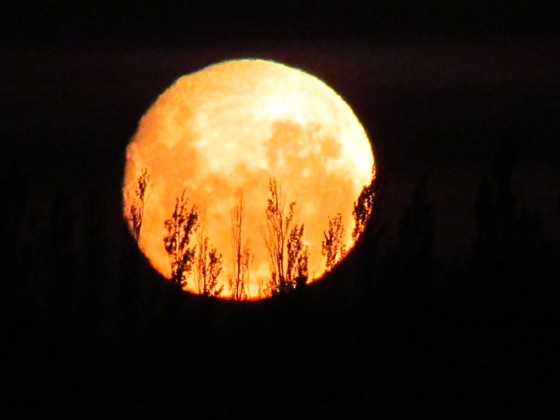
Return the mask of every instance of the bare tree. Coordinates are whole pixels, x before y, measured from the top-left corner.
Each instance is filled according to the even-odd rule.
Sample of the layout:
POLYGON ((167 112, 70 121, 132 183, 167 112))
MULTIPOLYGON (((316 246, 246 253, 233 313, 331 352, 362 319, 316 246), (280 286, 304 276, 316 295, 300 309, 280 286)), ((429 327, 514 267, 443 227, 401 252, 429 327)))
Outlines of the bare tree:
POLYGON ((373 211, 376 192, 375 175, 375 165, 372 170, 372 179, 369 185, 364 186, 356 202, 354 202, 353 214, 355 222, 354 228, 352 232, 352 239, 355 241, 361 236, 364 231, 373 211))
POLYGON ((130 209, 132 226, 132 233, 137 242, 139 242, 141 229, 143 220, 143 215, 145 194, 150 180, 150 175, 146 167, 141 172, 141 174, 137 181, 137 186, 135 192, 135 200, 130 209))
POLYGON ((266 211, 266 225, 264 235, 265 242, 270 258, 271 277, 269 288, 271 294, 285 293, 295 288, 297 278, 301 284, 307 282, 308 250, 303 244, 302 240, 304 225, 296 226, 290 231, 290 227, 294 218, 295 202, 290 203, 287 214, 285 216, 285 202, 276 179, 272 177, 269 182, 269 189, 271 196, 268 200, 266 211), (286 249, 288 253, 288 260, 286 260, 286 249))
POLYGON ((197 206, 193 205, 189 210, 188 205, 188 199, 183 191, 181 196, 176 198, 176 204, 171 218, 163 222, 168 234, 164 238, 164 243, 165 249, 168 254, 172 270, 172 282, 178 286, 183 287, 187 284, 187 277, 192 269, 192 265, 196 255, 196 245, 190 247, 190 237, 198 229, 199 212, 197 206))
POLYGON ((234 267, 233 273, 229 278, 229 285, 232 298, 236 300, 241 300, 248 297, 248 286, 250 270, 250 262, 252 259, 248 239, 244 240, 243 234, 244 208, 243 194, 241 194, 237 204, 231 211, 232 238, 234 267))
POLYGON ((218 287, 218 278, 222 271, 222 254, 217 251, 217 249, 209 244, 209 238, 204 233, 204 227, 201 226, 198 233, 198 254, 196 257, 196 263, 195 280, 198 293, 204 296, 219 296, 223 290, 223 285, 218 287))
POLYGON ((344 241, 345 229, 342 220, 342 216, 339 212, 333 219, 329 218, 329 227, 327 232, 324 232, 324 238, 322 242, 322 255, 326 257, 326 269, 331 270, 337 262, 343 258, 346 252, 344 241))

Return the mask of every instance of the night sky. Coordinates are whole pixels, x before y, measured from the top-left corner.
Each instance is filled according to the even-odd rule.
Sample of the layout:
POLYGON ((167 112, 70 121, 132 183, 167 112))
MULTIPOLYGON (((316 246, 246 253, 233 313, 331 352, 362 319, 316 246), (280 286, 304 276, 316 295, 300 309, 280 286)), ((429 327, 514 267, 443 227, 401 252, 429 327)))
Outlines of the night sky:
POLYGON ((17 177, 34 180, 28 185, 29 201, 40 200, 63 185, 74 190, 97 188, 113 215, 119 213, 125 148, 139 120, 158 95, 178 77, 225 59, 255 57, 278 61, 314 74, 338 92, 355 111, 372 142, 384 197, 376 218, 386 226, 386 243, 396 241, 400 218, 409 204, 414 186, 423 173, 428 173, 428 188, 435 218, 434 251, 443 261, 467 260, 471 251, 474 225, 474 204, 481 174, 488 173, 499 144, 514 144, 519 152, 512 182, 518 204, 538 213, 544 221, 549 238, 560 238, 559 196, 560 186, 560 108, 559 11, 551 2, 523 1, 474 2, 464 1, 292 1, 278 2, 209 0, 189 2, 158 2, 70 1, 40 2, 24 0, 3 5, 0 17, 0 161, 4 185, 17 177))
POLYGON ((143 7, 84 1, 76 3, 60 2, 58 7, 19 2, 9 5, 2 18, 2 98, 3 158, 27 171, 41 171, 55 183, 59 176, 86 181, 98 170, 114 183, 121 173, 124 146, 134 132, 137 121, 152 102, 177 77, 218 61, 239 57, 258 57, 283 62, 314 74, 339 92, 357 113, 372 140, 379 168, 387 179, 386 200, 390 225, 396 225, 395 215, 401 214, 416 178, 427 170, 431 175, 431 188, 439 220, 436 245, 441 252, 454 255, 468 247, 467 234, 473 223, 469 218, 477 181, 501 139, 518 142, 521 157, 515 179, 524 204, 537 207, 547 219, 554 213, 554 199, 560 180, 560 129, 557 116, 560 66, 557 59, 558 36, 554 9, 527 2, 503 2, 490 6, 457 1, 441 6, 440 2, 357 2, 284 2, 265 6, 251 1, 226 3, 209 1, 162 7, 156 2, 143 7))

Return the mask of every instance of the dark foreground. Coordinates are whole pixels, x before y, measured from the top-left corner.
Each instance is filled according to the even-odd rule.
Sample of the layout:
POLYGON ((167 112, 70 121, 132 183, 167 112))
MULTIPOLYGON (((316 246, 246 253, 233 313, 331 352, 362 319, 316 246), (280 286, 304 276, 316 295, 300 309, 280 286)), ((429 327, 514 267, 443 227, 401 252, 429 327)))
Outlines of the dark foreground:
POLYGON ((355 417, 359 414, 408 415, 426 413, 440 417, 479 417, 488 414, 511 417, 520 413, 536 418, 556 418, 558 387, 558 309, 545 296, 530 304, 485 300, 481 297, 440 291, 414 296, 376 294, 357 305, 342 305, 337 302, 317 302, 305 294, 254 307, 243 305, 224 305, 214 302, 192 305, 170 296, 170 306, 158 317, 146 335, 103 339, 86 333, 72 334, 62 331, 44 336, 28 336, 24 329, 14 330, 6 343, 8 350, 3 378, 6 382, 3 410, 9 417, 56 415, 67 413, 97 417, 106 415, 162 417, 175 413, 191 416, 244 416, 248 414, 335 416, 355 417))

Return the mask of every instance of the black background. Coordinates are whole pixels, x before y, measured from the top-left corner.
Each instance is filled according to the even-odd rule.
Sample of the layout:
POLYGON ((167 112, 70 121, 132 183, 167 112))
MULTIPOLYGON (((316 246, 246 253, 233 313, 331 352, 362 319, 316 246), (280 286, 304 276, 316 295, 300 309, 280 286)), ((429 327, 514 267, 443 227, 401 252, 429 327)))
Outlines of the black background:
MULTIPOLYGON (((560 231, 557 206, 560 186, 558 11, 552 2, 383 1, 225 2, 215 0, 176 3, 88 1, 12 2, 2 6, 0 26, 1 157, 3 184, 11 204, 5 206, 6 236, 15 249, 5 254, 6 335, 7 414, 58 412, 68 409, 97 416, 112 413, 158 416, 169 413, 233 416, 242 412, 354 416, 360 413, 397 415, 423 412, 450 417, 468 417, 487 413, 555 416, 558 379, 556 359, 558 284, 540 290, 530 282, 532 293, 512 292, 505 271, 495 286, 475 283, 469 270, 475 226, 474 205, 480 176, 491 171, 492 159, 501 144, 517 146, 518 158, 512 181, 517 206, 537 211, 544 222, 544 235, 554 243, 560 231), (177 77, 215 62, 237 57, 257 57, 280 61, 313 73, 339 92, 357 113, 372 141, 384 192, 375 223, 387 227, 379 254, 390 255, 398 240, 399 223, 419 177, 426 172, 435 222, 433 247, 438 268, 427 290, 390 280, 391 262, 371 270, 373 249, 368 241, 345 267, 306 294, 255 305, 231 305, 181 296, 153 273, 121 233, 125 229, 120 217, 120 186, 126 145, 148 105, 177 77), (59 241, 60 229, 52 213, 58 200, 68 204, 66 217, 81 223, 87 207, 106 218, 99 222, 105 235, 89 254, 78 246, 59 241), (114 274, 125 258, 137 258, 135 270, 114 274), (45 266, 47 249, 55 255, 48 275, 45 266), (553 296, 544 305, 541 294, 553 296)), ((529 277, 558 279, 558 267, 529 277)))

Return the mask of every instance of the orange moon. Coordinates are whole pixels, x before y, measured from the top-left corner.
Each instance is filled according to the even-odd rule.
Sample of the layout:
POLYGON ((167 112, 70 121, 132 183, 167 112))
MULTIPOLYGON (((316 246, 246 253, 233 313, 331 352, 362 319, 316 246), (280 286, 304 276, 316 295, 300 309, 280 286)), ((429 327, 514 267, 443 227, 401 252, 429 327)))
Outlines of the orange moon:
MULTIPOLYGON (((266 298, 266 287, 271 277, 270 259, 264 237, 267 203, 270 196, 270 179, 276 179, 287 210, 289 203, 295 202, 293 224, 304 224, 303 243, 309 247, 308 267, 309 282, 319 278, 326 272, 325 258, 322 254, 322 242, 330 220, 340 212, 345 229, 343 241, 347 250, 352 247, 353 205, 364 186, 371 182, 374 159, 371 145, 363 128, 351 109, 339 95, 317 78, 300 70, 275 62, 258 59, 242 59, 218 63, 180 78, 161 94, 141 119, 136 132, 126 150, 126 161, 123 185, 123 213, 133 231, 132 208, 138 201, 138 182, 144 170, 148 175, 143 201, 142 220, 138 242, 140 248, 156 270, 169 279, 172 275, 171 263, 163 241, 167 233, 164 223, 173 213, 177 199, 184 191, 189 206, 196 205, 199 210, 199 221, 209 241, 222 255, 222 269, 217 281, 223 288, 220 297, 229 298, 233 293, 229 284, 234 268, 232 211, 243 198, 243 241, 247 243, 251 254, 245 299, 266 298)), ((192 272, 186 279, 185 290, 196 293, 198 289, 192 272)))

